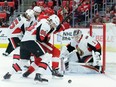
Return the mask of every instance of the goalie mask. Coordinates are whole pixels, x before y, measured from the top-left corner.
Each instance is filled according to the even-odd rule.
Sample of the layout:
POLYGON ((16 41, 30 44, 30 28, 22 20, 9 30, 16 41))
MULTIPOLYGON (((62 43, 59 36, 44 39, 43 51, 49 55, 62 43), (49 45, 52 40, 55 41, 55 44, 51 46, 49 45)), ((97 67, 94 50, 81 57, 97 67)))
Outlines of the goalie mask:
POLYGON ((80 30, 74 30, 73 35, 75 40, 78 41, 79 41, 82 35, 82 31, 80 30))

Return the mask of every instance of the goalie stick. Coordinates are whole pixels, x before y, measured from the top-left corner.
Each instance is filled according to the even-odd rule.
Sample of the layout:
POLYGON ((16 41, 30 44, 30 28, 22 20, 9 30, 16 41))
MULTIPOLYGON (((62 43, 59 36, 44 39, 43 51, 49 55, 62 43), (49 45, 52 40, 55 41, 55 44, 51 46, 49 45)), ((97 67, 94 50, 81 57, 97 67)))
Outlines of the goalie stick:
POLYGON ((79 6, 83 4, 82 3, 85 1, 83 0, 75 7, 76 8, 72 10, 62 21, 57 27, 56 30, 57 31, 60 29, 61 25, 62 23, 63 25, 63 21, 64 22, 72 15, 74 11, 76 11, 79 6))

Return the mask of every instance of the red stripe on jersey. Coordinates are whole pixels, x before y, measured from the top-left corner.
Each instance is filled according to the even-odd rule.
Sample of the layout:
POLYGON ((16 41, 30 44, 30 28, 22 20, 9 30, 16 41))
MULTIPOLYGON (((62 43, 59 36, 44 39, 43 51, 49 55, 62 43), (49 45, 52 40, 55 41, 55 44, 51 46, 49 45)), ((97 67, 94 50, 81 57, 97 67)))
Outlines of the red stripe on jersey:
POLYGON ((32 35, 36 35, 36 30, 34 30, 34 33, 33 31, 32 35))
POLYGON ((11 33, 13 34, 20 33, 21 32, 21 28, 17 28, 11 33))

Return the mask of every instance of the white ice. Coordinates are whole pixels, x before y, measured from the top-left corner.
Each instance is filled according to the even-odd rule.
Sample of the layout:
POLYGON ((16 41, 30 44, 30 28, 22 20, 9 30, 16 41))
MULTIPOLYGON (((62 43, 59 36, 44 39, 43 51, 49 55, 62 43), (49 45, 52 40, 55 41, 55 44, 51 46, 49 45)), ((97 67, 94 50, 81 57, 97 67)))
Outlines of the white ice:
MULTIPOLYGON (((2 56, 2 52, 3 53, 5 49, 0 49, 0 87, 116 87, 116 73, 110 74, 111 73, 101 74, 77 74, 71 73, 73 74, 67 74, 62 78, 61 79, 55 78, 57 79, 52 78, 52 77, 49 70, 46 73, 45 77, 50 80, 49 81, 49 82, 45 84, 40 83, 36 84, 35 83, 33 79, 34 79, 34 77, 35 73, 34 73, 27 78, 23 78, 21 74, 14 74, 10 80, 3 80, 3 75, 4 77, 5 73, 11 69, 12 61, 12 54, 7 57, 2 56), (72 82, 70 83, 68 83, 68 80, 72 80, 72 82), (47 74, 48 73, 50 74, 47 74)), ((111 54, 111 56, 116 56, 116 54, 111 54)), ((111 71, 115 71, 116 68, 113 68, 115 69, 111 71)), ((107 56, 110 57, 110 54, 107 56)))

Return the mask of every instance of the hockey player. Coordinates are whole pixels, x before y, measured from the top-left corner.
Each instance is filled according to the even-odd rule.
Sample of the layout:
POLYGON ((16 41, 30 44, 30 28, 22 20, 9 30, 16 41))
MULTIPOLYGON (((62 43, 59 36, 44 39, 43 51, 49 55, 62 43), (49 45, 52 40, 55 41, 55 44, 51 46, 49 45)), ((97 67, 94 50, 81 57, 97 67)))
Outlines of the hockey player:
MULTIPOLYGON (((46 50, 46 44, 44 44, 48 41, 46 40, 49 40, 49 34, 52 30, 53 32, 59 24, 60 20, 59 19, 56 15, 51 15, 53 16, 50 16, 48 20, 44 19, 43 19, 39 22, 30 27, 25 33, 21 42, 20 50, 20 54, 21 60, 26 58, 30 57, 31 53, 35 56, 35 63, 34 61, 31 65, 33 68, 34 71, 38 66, 39 68, 39 73, 36 74, 35 79, 35 80, 43 82, 44 81, 48 81, 48 80, 41 77, 41 74, 43 74, 43 71, 46 70, 47 66, 48 61, 49 63, 49 58, 47 58, 48 54, 49 53, 45 53, 49 51, 46 50)), ((4 77, 4 79, 9 79, 11 75, 11 73, 7 73, 4 77)), ((26 77, 30 74, 31 74, 30 72, 26 72, 26 74, 22 76, 26 77)), ((18 65, 17 66, 18 68, 14 68, 18 70, 15 71, 18 71, 22 68, 19 68, 18 65)), ((19 65, 21 64, 22 65, 24 64, 20 63, 19 65)))
MULTIPOLYGON (((60 54, 60 50, 50 43, 49 44, 50 35, 50 33, 51 35, 52 29, 49 33, 47 38, 46 39, 44 45, 42 42, 42 44, 47 52, 51 54, 52 54, 52 75, 55 76, 59 77, 63 77, 64 76, 60 73, 59 72, 59 64, 60 58, 59 60, 60 54)), ((57 29, 52 31, 55 32, 53 33, 56 33, 67 29, 71 26, 69 24, 65 22, 66 23, 64 23, 60 25, 59 24, 59 28, 58 26, 57 29)), ((23 76, 26 77, 34 71, 32 66, 30 66, 27 72, 24 73, 23 76)), ((42 18, 41 19, 48 19, 44 17, 42 18)), ((50 17, 52 17, 51 15, 50 17)), ((40 17, 39 20, 40 21, 40 17)))
MULTIPOLYGON (((8 49, 10 53, 11 51, 15 50, 15 53, 13 55, 13 63, 12 68, 10 72, 10 73, 14 73, 15 71, 13 70, 16 70, 17 64, 19 62, 20 58, 19 51, 20 49, 19 48, 21 40, 25 32, 28 28, 30 25, 31 27, 31 23, 32 25, 36 20, 35 16, 41 12, 41 8, 39 7, 35 7, 33 10, 29 9, 23 14, 22 14, 16 18, 13 22, 9 27, 9 40, 10 42, 7 49, 8 49), (38 11, 38 13, 36 12, 34 11, 38 11)), ((29 64, 28 63, 28 61, 30 58, 27 59, 27 58, 22 62, 27 63, 25 65, 29 64)))
MULTIPOLYGON (((84 63, 91 63, 93 64, 89 66, 91 67, 87 66, 90 68, 95 70, 99 72, 101 72, 101 65, 102 67, 101 62, 101 46, 99 42, 97 41, 92 37, 86 34, 82 34, 82 31, 80 30, 75 30, 73 34, 74 34, 74 36, 71 42, 66 46, 65 46, 62 48, 60 58, 63 58, 64 59, 69 57, 68 61, 65 63, 66 68, 68 68, 69 62, 72 60, 75 62, 84 63), (72 52, 73 54, 73 52, 77 54, 77 58, 71 59, 69 56, 69 54, 70 56, 72 52)), ((86 64, 85 67, 87 67, 86 64)))
MULTIPOLYGON (((59 77, 63 77, 63 75, 59 73, 59 63, 60 59, 59 58, 60 54, 60 50, 50 43, 49 44, 49 40, 46 40, 44 44, 41 44, 45 46, 44 47, 47 51, 48 53, 52 54, 52 71, 53 69, 52 75, 55 76, 59 77)), ((54 34, 55 33, 68 29, 70 27, 69 23, 63 22, 65 23, 61 24, 59 27, 58 26, 56 30, 54 30, 54 34)), ((41 19, 46 19, 50 17, 46 15, 44 15, 42 16, 42 15, 38 17, 39 22, 41 19)), ((30 66, 27 72, 33 73, 31 72, 33 72, 33 68, 31 67, 30 66)), ((48 37, 49 39, 50 37, 50 33, 53 31, 49 32, 48 37)), ((30 28, 30 30, 31 30, 31 29, 30 28)), ((27 77, 27 76, 26 75, 26 77, 27 77)))
POLYGON ((9 42, 6 50, 5 53, 3 53, 4 56, 8 56, 12 51, 18 47, 19 47, 20 39, 21 41, 22 36, 24 33, 27 27, 28 29, 29 25, 30 27, 32 23, 33 24, 36 19, 36 18, 41 12, 41 8, 37 6, 36 6, 32 9, 34 10, 29 9, 23 14, 19 15, 12 23, 8 28, 8 38, 9 42))

